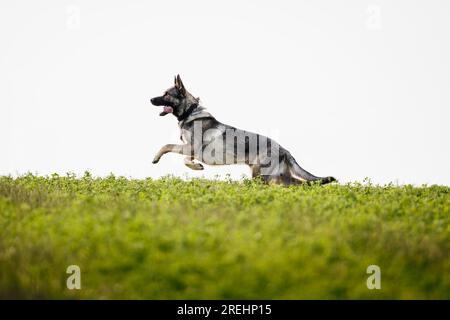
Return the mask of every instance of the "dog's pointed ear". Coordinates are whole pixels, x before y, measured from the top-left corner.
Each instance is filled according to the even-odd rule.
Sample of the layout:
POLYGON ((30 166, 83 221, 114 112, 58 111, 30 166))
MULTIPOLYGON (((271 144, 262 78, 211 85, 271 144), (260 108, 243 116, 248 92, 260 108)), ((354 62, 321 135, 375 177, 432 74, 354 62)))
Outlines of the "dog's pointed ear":
POLYGON ((175 85, 176 87, 182 95, 184 95, 186 94, 186 90, 182 81, 179 74, 178 74, 175 79, 175 85))

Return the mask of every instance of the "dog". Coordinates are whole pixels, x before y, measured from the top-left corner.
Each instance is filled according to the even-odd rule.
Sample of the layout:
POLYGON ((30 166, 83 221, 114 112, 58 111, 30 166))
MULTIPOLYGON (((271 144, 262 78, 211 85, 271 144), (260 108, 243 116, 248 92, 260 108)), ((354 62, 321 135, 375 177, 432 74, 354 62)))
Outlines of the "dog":
POLYGON ((290 152, 271 139, 261 135, 235 128, 217 121, 201 104, 200 100, 187 91, 179 75, 174 78, 174 86, 166 90, 162 96, 155 97, 150 100, 153 105, 164 108, 160 116, 171 114, 177 118, 183 144, 166 144, 158 151, 153 160, 154 164, 158 163, 163 155, 170 152, 185 155, 184 162, 186 166, 193 170, 204 170, 203 164, 214 165, 247 164, 250 168, 252 177, 262 179, 264 183, 272 184, 291 185, 307 183, 317 183, 321 185, 336 181, 335 177, 317 177, 300 167, 290 152))

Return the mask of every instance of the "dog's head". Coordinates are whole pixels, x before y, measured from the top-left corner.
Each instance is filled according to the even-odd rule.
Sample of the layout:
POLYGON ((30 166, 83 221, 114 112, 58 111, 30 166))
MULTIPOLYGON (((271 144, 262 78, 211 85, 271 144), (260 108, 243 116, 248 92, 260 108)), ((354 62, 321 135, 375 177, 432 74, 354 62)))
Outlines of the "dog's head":
POLYGON ((199 99, 192 96, 185 88, 183 84, 179 75, 177 75, 174 82, 174 86, 165 91, 162 96, 155 97, 150 100, 153 105, 158 106, 164 106, 163 110, 160 114, 160 116, 164 116, 171 113, 175 116, 180 120, 186 118, 190 112, 191 113, 198 105, 199 99))

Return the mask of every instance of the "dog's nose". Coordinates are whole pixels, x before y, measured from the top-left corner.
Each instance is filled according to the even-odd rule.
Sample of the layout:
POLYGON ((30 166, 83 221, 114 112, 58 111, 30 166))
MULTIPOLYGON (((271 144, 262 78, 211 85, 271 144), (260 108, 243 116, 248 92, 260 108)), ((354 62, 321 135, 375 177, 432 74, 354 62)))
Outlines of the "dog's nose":
POLYGON ((154 102, 154 98, 151 98, 150 101, 152 104, 154 102))

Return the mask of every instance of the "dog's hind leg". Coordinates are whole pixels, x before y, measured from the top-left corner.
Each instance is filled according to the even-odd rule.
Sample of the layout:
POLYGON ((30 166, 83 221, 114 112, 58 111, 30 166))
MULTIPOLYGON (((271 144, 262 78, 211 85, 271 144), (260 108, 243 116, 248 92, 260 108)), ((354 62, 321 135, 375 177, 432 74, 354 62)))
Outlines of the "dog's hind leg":
POLYGON ((252 178, 254 178, 259 177, 261 173, 260 166, 260 165, 255 164, 253 165, 249 165, 251 170, 252 178))
POLYGON ((193 158, 189 156, 186 156, 184 160, 184 164, 188 167, 193 170, 203 170, 204 168, 202 164, 197 162, 195 162, 193 158))

